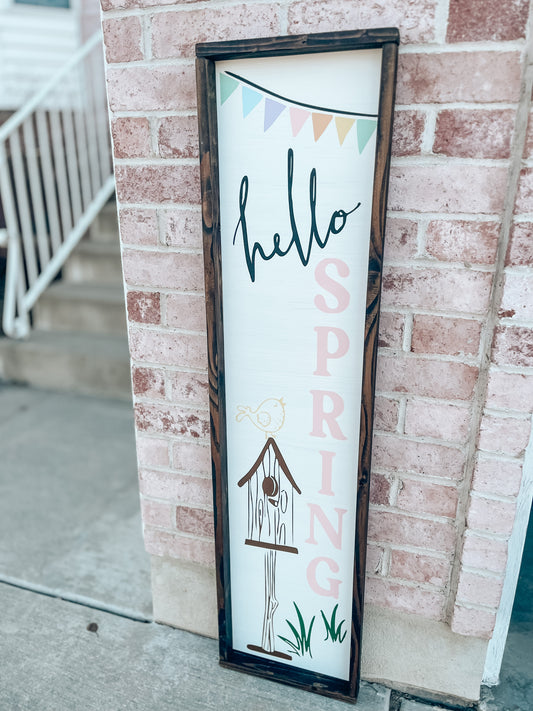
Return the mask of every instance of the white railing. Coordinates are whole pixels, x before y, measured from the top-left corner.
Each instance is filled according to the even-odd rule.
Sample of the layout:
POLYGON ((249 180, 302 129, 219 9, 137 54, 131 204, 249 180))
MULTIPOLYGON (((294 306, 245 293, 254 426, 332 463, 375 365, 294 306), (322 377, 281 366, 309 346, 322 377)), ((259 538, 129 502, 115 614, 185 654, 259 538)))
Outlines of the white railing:
POLYGON ((0 127, 0 203, 4 214, 6 229, 0 231, 0 245, 7 244, 7 260, 2 327, 6 335, 15 338, 25 338, 31 331, 30 313, 37 300, 54 278, 113 192, 114 186, 105 86, 101 35, 97 32, 33 98, 0 127))

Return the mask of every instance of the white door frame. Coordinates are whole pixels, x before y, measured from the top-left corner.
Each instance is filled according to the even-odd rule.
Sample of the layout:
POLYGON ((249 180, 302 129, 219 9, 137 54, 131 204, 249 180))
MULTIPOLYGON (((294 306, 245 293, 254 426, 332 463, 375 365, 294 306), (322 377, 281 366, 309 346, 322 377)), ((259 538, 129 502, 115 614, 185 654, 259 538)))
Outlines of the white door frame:
POLYGON ((488 646, 483 676, 483 683, 490 686, 498 683, 516 591, 533 498, 533 427, 525 454, 521 486, 518 494, 515 520, 508 547, 508 559, 500 604, 497 614, 494 632, 488 646))

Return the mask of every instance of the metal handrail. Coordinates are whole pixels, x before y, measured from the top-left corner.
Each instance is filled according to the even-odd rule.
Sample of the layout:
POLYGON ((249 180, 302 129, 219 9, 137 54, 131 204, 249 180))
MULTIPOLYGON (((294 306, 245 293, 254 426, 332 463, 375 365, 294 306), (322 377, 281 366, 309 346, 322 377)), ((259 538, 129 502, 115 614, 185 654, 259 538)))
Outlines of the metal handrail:
POLYGON ((99 32, 94 34, 37 93, 0 127, 0 201, 5 215, 7 238, 7 264, 2 328, 5 334, 14 338, 23 338, 29 335, 31 328, 30 312, 40 296, 54 278, 113 192, 114 186, 103 64, 102 38, 99 32))

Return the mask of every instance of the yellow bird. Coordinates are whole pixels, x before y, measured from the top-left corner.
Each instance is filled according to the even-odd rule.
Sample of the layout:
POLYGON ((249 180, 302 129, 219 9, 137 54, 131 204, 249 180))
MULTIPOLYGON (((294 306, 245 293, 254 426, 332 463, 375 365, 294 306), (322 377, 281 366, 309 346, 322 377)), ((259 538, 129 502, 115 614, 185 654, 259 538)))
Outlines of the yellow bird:
POLYGON ((275 436, 283 426, 285 418, 285 403, 282 398, 279 399, 273 398, 266 399, 254 410, 247 406, 238 406, 238 413, 235 421, 240 422, 247 416, 254 425, 265 433, 265 437, 275 436))

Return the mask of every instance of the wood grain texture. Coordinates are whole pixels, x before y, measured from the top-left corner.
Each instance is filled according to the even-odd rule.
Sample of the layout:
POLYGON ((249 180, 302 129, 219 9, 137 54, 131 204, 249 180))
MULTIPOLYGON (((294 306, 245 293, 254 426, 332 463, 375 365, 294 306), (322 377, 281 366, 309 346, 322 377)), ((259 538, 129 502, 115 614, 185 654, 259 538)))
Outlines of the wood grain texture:
POLYGON ((217 584, 220 654, 220 663, 225 667, 250 673, 338 699, 355 702, 359 688, 368 513, 375 379, 384 233, 389 171, 399 32, 396 28, 378 29, 197 44, 196 50, 203 231, 208 346, 212 465, 214 494, 217 584), (300 669, 232 649, 231 636, 226 438, 226 416, 225 411, 222 282, 220 242, 217 132, 215 80, 215 61, 223 59, 276 56, 382 47, 383 52, 369 257, 359 451, 354 573, 351 636, 351 673, 348 681, 300 669))

